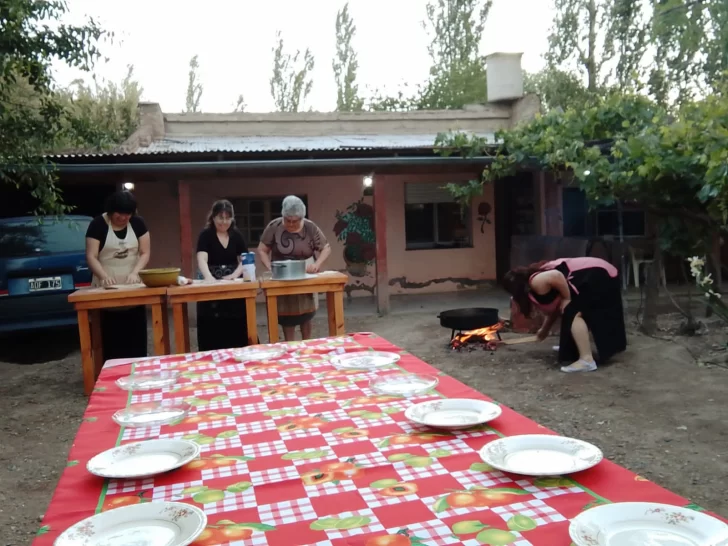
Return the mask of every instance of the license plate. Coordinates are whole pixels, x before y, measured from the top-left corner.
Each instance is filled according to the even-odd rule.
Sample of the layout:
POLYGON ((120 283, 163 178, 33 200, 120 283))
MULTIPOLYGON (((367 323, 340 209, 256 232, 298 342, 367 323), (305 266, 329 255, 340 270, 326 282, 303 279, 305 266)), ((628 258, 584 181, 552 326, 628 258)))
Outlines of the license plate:
POLYGON ((29 292, 37 292, 42 291, 57 290, 62 288, 62 277, 47 277, 45 278, 37 278, 28 280, 29 284, 29 292))

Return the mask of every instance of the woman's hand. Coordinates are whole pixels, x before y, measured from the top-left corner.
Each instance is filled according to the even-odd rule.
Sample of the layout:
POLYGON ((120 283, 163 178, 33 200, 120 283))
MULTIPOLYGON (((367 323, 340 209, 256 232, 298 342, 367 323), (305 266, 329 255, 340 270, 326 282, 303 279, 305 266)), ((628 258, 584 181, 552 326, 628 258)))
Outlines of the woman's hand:
POLYGON ((560 309, 562 313, 563 313, 565 309, 571 302, 571 300, 569 299, 562 299, 561 303, 560 304, 560 309))
POLYGON ((538 340, 538 341, 542 342, 543 341, 548 337, 549 333, 549 329, 544 329, 542 326, 537 332, 536 336, 538 340))
POLYGON ((136 284, 141 282, 141 280, 138 274, 136 273, 132 273, 127 276, 126 280, 126 284, 136 284))
POLYGON ((237 277, 238 276, 234 274, 230 274, 222 277, 221 280, 235 280, 237 277))
POLYGON ((313 263, 311 264, 307 264, 306 268, 306 272, 309 274, 315 274, 319 272, 320 271, 320 267, 317 263, 313 263))
POLYGON ((111 286, 117 283, 114 277, 107 275, 101 279, 101 282, 102 286, 111 286))

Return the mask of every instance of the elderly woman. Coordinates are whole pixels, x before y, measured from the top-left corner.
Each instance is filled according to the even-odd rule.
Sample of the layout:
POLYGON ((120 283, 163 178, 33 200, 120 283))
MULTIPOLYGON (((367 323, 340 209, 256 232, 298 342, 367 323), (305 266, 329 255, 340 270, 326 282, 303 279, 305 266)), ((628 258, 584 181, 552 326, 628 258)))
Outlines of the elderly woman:
POLYGON ((540 340, 545 339, 556 320, 561 317, 559 361, 572 361, 570 365, 560 368, 565 372, 577 372, 594 371, 597 367, 591 348, 590 335, 591 331, 601 362, 605 361, 615 354, 626 350, 626 336, 620 284, 618 270, 606 261, 592 257, 564 258, 513 269, 506 274, 503 281, 504 288, 510 293, 524 316, 530 316, 534 304, 548 317, 537 334, 540 340))
MULTIPOLYGON (((91 221, 86 231, 86 257, 87 263, 93 274, 92 285, 96 287, 140 283, 139 272, 147 265, 150 255, 150 235, 142 218, 136 215, 138 203, 130 191, 120 191, 111 195, 106 202, 104 213, 91 221)), ((134 358, 147 356, 147 319, 145 306, 101 310, 102 344, 105 359, 126 358, 134 358)))
MULTIPOLYGON (((301 260, 308 261, 306 268, 307 273, 317 273, 331 253, 331 249, 321 229, 314 223, 306 218, 306 207, 302 200, 295 196, 287 196, 282 203, 282 217, 271 221, 263 232, 258 249, 258 254, 263 265, 270 271, 272 261, 289 260, 301 260)), ((313 294, 278 296, 278 307, 279 323, 283 329, 285 341, 294 340, 296 326, 300 327, 302 339, 310 339, 312 330, 311 320, 316 314, 317 302, 313 294)))

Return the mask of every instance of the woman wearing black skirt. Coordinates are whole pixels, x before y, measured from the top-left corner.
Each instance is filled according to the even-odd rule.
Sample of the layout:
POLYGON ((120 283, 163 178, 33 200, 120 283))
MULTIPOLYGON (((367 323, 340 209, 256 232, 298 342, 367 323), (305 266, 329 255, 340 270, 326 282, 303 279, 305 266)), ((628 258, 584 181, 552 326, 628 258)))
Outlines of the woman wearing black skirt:
POLYGON ((600 362, 605 362, 615 354, 626 350, 626 335, 618 270, 606 261, 590 257, 565 258, 514 269, 506 274, 503 283, 524 316, 530 316, 533 304, 548 316, 538 333, 539 340, 545 339, 558 316, 562 317, 559 350, 559 360, 573 363, 560 369, 565 372, 595 371, 597 367, 591 348, 589 333, 593 336, 600 362))
MULTIPOLYGON (((234 208, 228 200, 221 200, 214 203, 208 216, 206 228, 200 234, 197 246, 197 264, 202 279, 211 282, 236 279, 242 275, 243 269, 240 255, 248 251, 241 232, 234 227, 234 208)), ((197 303, 197 334, 199 351, 205 351, 248 346, 248 341, 245 299, 239 299, 215 301, 197 303)))

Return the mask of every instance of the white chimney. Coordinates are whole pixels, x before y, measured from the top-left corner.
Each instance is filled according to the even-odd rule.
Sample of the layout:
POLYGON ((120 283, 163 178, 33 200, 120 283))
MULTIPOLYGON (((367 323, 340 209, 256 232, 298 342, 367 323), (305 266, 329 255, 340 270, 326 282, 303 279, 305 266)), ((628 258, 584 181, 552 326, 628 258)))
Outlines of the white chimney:
POLYGON ((509 53, 497 52, 486 56, 487 82, 487 92, 488 102, 511 101, 522 98, 524 94, 523 74, 521 66, 521 60, 523 53, 509 53))

